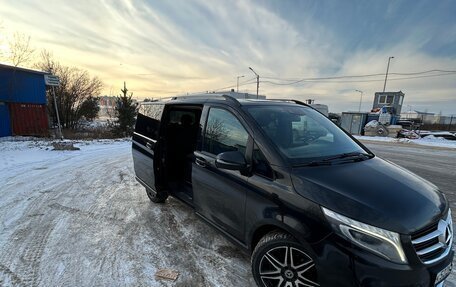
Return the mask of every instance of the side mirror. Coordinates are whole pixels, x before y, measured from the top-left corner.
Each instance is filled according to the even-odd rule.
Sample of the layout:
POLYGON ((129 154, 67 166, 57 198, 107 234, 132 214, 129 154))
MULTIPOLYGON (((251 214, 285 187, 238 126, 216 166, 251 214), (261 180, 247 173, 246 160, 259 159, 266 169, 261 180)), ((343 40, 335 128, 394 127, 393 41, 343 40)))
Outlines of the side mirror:
POLYGON ((244 155, 241 152, 237 151, 231 151, 227 152, 224 152, 217 155, 215 162, 216 167, 218 168, 230 170, 237 170, 242 171, 246 169, 247 165, 244 155))

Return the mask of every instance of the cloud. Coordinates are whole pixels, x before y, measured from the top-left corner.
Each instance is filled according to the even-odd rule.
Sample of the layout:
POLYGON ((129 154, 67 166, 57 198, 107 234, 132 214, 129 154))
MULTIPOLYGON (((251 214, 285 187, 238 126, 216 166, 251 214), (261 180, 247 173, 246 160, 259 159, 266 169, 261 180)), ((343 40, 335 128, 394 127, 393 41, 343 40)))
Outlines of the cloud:
MULTIPOLYGON (((34 1, 17 0, 3 2, 0 15, 9 31, 19 31, 30 34, 35 47, 50 49, 63 64, 83 68, 100 77, 106 85, 105 93, 117 93, 124 80, 138 98, 157 97, 211 90, 235 85, 237 75, 245 75, 241 83, 255 77, 248 67, 253 67, 263 81, 263 77, 282 78, 301 78, 378 73, 385 73, 387 57, 395 56, 390 68, 390 72, 414 72, 437 68, 456 69, 455 40, 456 26, 450 15, 456 4, 448 2, 430 5, 427 1, 379 3, 352 3, 326 2, 313 4, 290 1, 174 1, 59 1, 45 4, 34 1)), ((371 105, 373 94, 383 88, 382 75, 378 82, 348 83, 307 82, 291 86, 278 86, 262 81, 259 92, 274 97, 315 98, 317 102, 329 104, 332 112, 358 108, 359 96, 355 89, 363 90, 365 99, 363 107, 367 110, 371 105)), ((396 81, 391 74, 387 90, 401 90, 406 93, 405 104, 429 104, 429 110, 442 110, 446 113, 456 113, 455 76, 396 81)), ((255 80, 240 87, 241 91, 256 92, 255 80)))

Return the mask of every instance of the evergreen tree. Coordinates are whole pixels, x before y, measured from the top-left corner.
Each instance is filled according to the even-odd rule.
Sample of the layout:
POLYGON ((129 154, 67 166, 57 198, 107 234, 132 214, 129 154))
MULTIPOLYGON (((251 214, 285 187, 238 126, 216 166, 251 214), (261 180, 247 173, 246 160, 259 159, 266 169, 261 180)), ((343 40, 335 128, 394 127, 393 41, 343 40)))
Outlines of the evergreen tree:
POLYGON ((113 132, 119 136, 130 136, 134 129, 135 120, 136 116, 136 105, 132 99, 133 93, 127 94, 128 90, 126 87, 126 83, 124 81, 124 87, 125 88, 121 89, 122 94, 118 96, 116 100, 115 112, 116 118, 113 132))
POLYGON ((80 117, 81 116, 85 117, 86 120, 92 121, 97 117, 100 110, 99 103, 99 97, 96 97, 90 96, 84 100, 80 106, 78 113, 80 117))

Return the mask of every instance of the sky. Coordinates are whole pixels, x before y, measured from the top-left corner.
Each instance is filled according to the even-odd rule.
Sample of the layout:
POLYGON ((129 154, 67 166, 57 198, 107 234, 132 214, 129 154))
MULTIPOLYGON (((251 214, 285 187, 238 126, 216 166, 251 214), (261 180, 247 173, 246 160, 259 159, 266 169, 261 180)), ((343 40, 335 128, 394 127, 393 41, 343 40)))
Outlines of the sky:
POLYGON ((390 63, 386 91, 401 91, 405 93, 403 110, 415 110, 456 115, 456 11, 456 0, 427 1, 340 1, 336 0, 318 1, 220 1, 216 0, 130 1, 56 1, 0 0, 0 49, 7 50, 7 40, 15 33, 29 35, 35 50, 47 49, 62 64, 87 70, 104 82, 103 95, 119 95, 124 80, 136 99, 169 97, 200 92, 236 89, 237 77, 241 75, 239 92, 256 93, 256 78, 250 67, 261 77, 259 93, 271 98, 315 99, 315 103, 328 104, 330 112, 358 111, 361 94, 358 90, 363 92, 362 110, 370 110, 375 92, 382 91, 389 57, 394 57, 390 63), (454 71, 412 74, 431 70, 454 71), (350 79, 344 76, 364 76, 350 79), (344 77, 333 79, 320 79, 329 77, 344 77))

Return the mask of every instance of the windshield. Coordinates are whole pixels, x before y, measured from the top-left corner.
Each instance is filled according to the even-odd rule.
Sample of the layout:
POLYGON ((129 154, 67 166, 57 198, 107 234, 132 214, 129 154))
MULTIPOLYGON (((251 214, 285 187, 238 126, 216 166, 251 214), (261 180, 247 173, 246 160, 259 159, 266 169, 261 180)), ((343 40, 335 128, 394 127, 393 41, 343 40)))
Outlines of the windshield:
POLYGON ((354 153, 366 153, 366 151, 362 148, 327 118, 311 108, 304 106, 298 106, 278 105, 276 106, 256 106, 246 107, 247 111, 255 120, 261 128, 264 134, 268 136, 282 154, 294 165, 305 164, 309 162, 343 154, 354 153))

